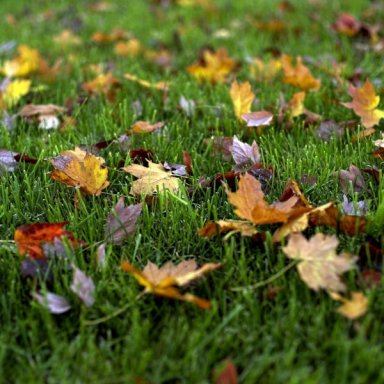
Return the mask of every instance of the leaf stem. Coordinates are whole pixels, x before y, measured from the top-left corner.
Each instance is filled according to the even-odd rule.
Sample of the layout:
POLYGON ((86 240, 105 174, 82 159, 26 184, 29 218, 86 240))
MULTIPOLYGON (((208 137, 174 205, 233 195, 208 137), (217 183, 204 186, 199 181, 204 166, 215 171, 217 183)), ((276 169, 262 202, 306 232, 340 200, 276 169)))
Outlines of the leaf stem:
POLYGON ((297 260, 294 260, 282 269, 275 274, 271 276, 267 279, 252 285, 241 287, 239 287, 231 288, 232 291, 241 291, 257 289, 269 284, 276 280, 282 276, 289 270, 298 264, 297 260))

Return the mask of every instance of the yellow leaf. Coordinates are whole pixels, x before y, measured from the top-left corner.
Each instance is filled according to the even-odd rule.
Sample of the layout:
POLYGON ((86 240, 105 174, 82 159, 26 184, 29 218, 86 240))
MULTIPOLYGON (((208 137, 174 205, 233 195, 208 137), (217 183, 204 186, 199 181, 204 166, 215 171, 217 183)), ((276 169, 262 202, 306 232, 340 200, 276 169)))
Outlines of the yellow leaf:
POLYGON ((134 181, 130 192, 135 195, 150 195, 158 191, 161 192, 168 190, 172 192, 175 192, 179 190, 179 179, 173 176, 171 172, 166 170, 162 164, 156 164, 148 161, 148 168, 138 164, 130 165, 122 168, 125 172, 129 173, 138 178, 139 179, 134 181))
POLYGON ((22 97, 29 93, 30 88, 31 84, 31 80, 14 80, 7 86, 5 91, 2 95, 3 100, 5 105, 9 108, 16 104, 21 98, 22 97))
POLYGON ((124 271, 132 274, 140 284, 145 287, 145 293, 151 293, 156 295, 190 302, 198 306, 203 309, 208 309, 210 306, 210 302, 188 293, 182 294, 178 288, 183 287, 207 273, 221 267, 221 263, 209 263, 204 265, 199 269, 194 259, 183 261, 176 265, 169 261, 160 268, 149 261, 143 270, 141 271, 132 266, 128 261, 124 261, 121 266, 124 271))
POLYGON ((230 94, 234 108, 235 114, 238 119, 241 119, 241 115, 249 113, 251 110, 252 103, 255 97, 254 93, 252 91, 251 86, 249 82, 239 83, 235 80, 231 85, 230 94))
POLYGON ((342 304, 337 310, 337 312, 351 320, 354 320, 365 315, 368 309, 368 301, 365 295, 361 292, 352 292, 352 296, 351 299, 346 298, 342 296, 335 292, 329 292, 332 299, 342 302, 342 304))
POLYGON ((146 80, 141 79, 134 75, 130 74, 126 73, 128 74, 124 74, 124 77, 129 80, 137 83, 145 88, 154 89, 166 92, 169 88, 170 84, 170 82, 162 81, 156 83, 152 83, 146 80))
POLYGON ((40 67, 41 61, 42 59, 38 51, 29 47, 25 45, 20 45, 18 48, 18 55, 12 60, 5 62, 2 70, 3 74, 8 77, 22 77, 27 76, 38 71, 40 67))
POLYGON ((106 188, 111 183, 107 180, 108 174, 108 170, 102 167, 104 159, 97 157, 78 148, 73 151, 65 151, 59 156, 51 160, 52 164, 56 169, 50 173, 51 178, 68 186, 80 188, 81 192, 85 194, 100 195, 102 190, 106 188))

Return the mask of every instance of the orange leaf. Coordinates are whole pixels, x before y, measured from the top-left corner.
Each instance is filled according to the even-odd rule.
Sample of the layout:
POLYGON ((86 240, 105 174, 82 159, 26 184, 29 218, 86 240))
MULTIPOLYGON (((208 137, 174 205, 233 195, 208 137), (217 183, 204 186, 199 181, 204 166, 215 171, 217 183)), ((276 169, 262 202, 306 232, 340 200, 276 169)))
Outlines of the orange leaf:
POLYGON ((154 264, 149 261, 145 268, 141 271, 132 266, 128 261, 124 261, 121 266, 124 271, 132 274, 140 284, 145 287, 145 293, 151 293, 156 295, 175 299, 190 302, 198 306, 203 309, 208 309, 210 305, 209 301, 200 298, 188 293, 182 294, 177 287, 182 287, 201 277, 206 273, 221 267, 221 263, 209 263, 204 265, 198 269, 195 260, 187 260, 175 265, 171 262, 168 262, 159 268, 154 264))
POLYGON ((321 82, 315 78, 313 76, 309 69, 303 64, 301 56, 298 56, 296 60, 296 65, 294 65, 292 57, 285 54, 283 54, 281 59, 282 63, 282 67, 284 72, 284 77, 283 81, 288 84, 301 88, 305 91, 312 90, 319 90, 321 82))
POLYGON ((36 259, 45 257, 42 245, 48 243, 53 244, 55 239, 64 236, 68 237, 71 241, 73 245, 74 241, 74 237, 72 233, 63 229, 67 222, 60 223, 43 223, 25 224, 19 227, 15 230, 14 239, 17 245, 18 251, 21 256, 27 255, 32 258, 36 259))
POLYGON ((378 124, 381 119, 384 118, 384 111, 375 108, 379 105, 380 97, 376 95, 374 87, 372 83, 367 80, 361 88, 357 88, 350 84, 349 93, 352 98, 352 102, 340 103, 347 108, 351 109, 361 118, 361 122, 364 127, 368 129, 378 124))

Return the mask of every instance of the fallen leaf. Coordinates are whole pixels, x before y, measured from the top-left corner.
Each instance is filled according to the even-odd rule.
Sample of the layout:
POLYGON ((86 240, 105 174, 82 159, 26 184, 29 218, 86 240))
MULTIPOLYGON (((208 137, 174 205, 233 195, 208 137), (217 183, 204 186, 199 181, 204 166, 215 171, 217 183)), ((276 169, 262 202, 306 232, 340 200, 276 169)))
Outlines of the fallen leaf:
POLYGON ((168 262, 159 269, 155 264, 148 262, 143 271, 141 271, 132 266, 128 261, 124 261, 121 266, 124 271, 132 274, 141 285, 145 287, 144 293, 151 293, 156 295, 175 299, 190 302, 198 306, 203 309, 208 309, 211 305, 209 301, 200 298, 188 293, 182 294, 178 288, 183 287, 207 273, 221 267, 221 263, 209 263, 204 265, 199 269, 194 259, 182 261, 176 266, 172 262, 168 262))
POLYGON ((61 223, 43 223, 25 224, 15 229, 14 239, 18 249, 19 254, 22 256, 26 256, 37 259, 46 257, 43 247, 44 244, 54 244, 55 239, 65 237, 69 239, 72 244, 76 242, 72 233, 63 229, 67 222, 61 223))
POLYGON ((239 171, 243 171, 244 167, 248 167, 260 163, 260 155, 259 148, 255 140, 252 143, 252 145, 242 142, 238 139, 236 135, 233 138, 233 142, 231 150, 232 157, 235 163, 234 171, 238 172, 239 171))
POLYGON ((0 175, 1 175, 3 171, 13 172, 16 168, 17 164, 15 157, 18 153, 3 149, 1 149, 0 152, 0 175))
POLYGON ((160 122, 153 124, 151 124, 145 121, 136 121, 131 127, 132 132, 137 134, 142 133, 150 133, 159 130, 164 127, 164 122, 160 122))
POLYGON ((105 74, 100 74, 93 80, 82 84, 82 89, 86 91, 92 95, 97 95, 101 93, 104 95, 107 100, 112 102, 115 100, 118 89, 120 89, 121 85, 121 81, 113 76, 110 72, 105 74))
POLYGON ((75 35, 71 30, 67 29, 65 29, 59 34, 53 37, 53 41, 57 44, 61 46, 77 46, 82 44, 82 41, 80 37, 75 35))
POLYGON ((38 50, 29 47, 25 45, 20 45, 17 49, 17 56, 13 59, 9 61, 5 61, 0 71, 7 77, 25 77, 37 72, 39 70, 42 60, 42 59, 38 50))
POLYGON ((104 159, 95 156, 76 147, 75 151, 65 151, 58 157, 51 159, 51 163, 56 169, 51 172, 50 173, 51 178, 68 186, 79 188, 83 194, 91 194, 96 196, 100 195, 103 189, 107 188, 110 183, 107 179, 108 175, 108 170, 102 167, 104 159))
POLYGON ((281 71, 282 67, 281 60, 279 59, 273 59, 266 63, 264 63, 260 58, 256 58, 251 61, 250 67, 250 75, 258 81, 270 82, 278 76, 281 71))
POLYGON ((146 80, 141 79, 134 75, 126 73, 125 75, 124 73, 124 77, 129 80, 137 83, 145 88, 152 89, 160 90, 161 91, 166 92, 168 91, 171 84, 171 83, 166 81, 162 81, 154 83, 152 83, 146 80))
POLYGON ((256 127, 269 125, 272 122, 273 118, 273 114, 267 111, 260 111, 256 112, 252 112, 244 114, 241 115, 241 119, 245 121, 247 123, 247 127, 256 127))
POLYGON ((380 120, 384 117, 384 111, 380 110, 376 108, 379 104, 380 100, 380 96, 377 96, 373 85, 368 79, 361 88, 357 88, 352 85, 349 86, 349 94, 352 98, 352 102, 340 103, 344 106, 349 109, 353 109, 353 110, 357 116, 361 117, 361 123, 367 130, 378 124, 380 120))
POLYGON ((21 98, 29 93, 31 85, 31 80, 14 80, 7 83, 4 91, 0 95, 0 111, 1 109, 2 102, 6 108, 10 108, 17 104, 21 98))
POLYGON ((221 83, 225 81, 230 74, 237 68, 237 64, 235 60, 228 56, 228 52, 225 48, 221 48, 216 51, 208 49, 204 49, 198 62, 187 67, 187 71, 198 80, 202 82, 208 82, 213 84, 217 83, 221 83))
POLYGON ((214 379, 214 383, 217 384, 237 384, 238 382, 238 376, 236 367, 232 361, 230 360, 226 360, 222 365, 221 369, 217 369, 215 370, 214 379))
POLYGON ((133 38, 125 42, 121 41, 116 43, 115 47, 114 48, 115 53, 119 56, 129 57, 132 58, 138 56, 142 49, 141 44, 138 39, 133 38))
POLYGON ((337 312, 343 316, 351 320, 355 320, 365 315, 368 309, 368 300, 366 296, 361 292, 352 292, 352 296, 351 299, 346 298, 335 292, 330 292, 331 298, 342 303, 342 304, 338 309, 337 307, 337 312))
POLYGON ((107 239, 114 244, 119 245, 123 243, 126 238, 133 234, 136 230, 137 221, 142 209, 142 205, 140 204, 131 205, 126 207, 124 204, 124 197, 121 197, 118 201, 114 209, 107 218, 105 226, 105 231, 107 239))
POLYGON ((316 291, 320 289, 324 289, 332 291, 345 291, 347 286, 340 280, 340 275, 352 269, 355 263, 356 257, 344 252, 337 256, 336 249, 339 243, 338 239, 333 235, 325 235, 321 233, 317 233, 308 240, 300 233, 290 235, 287 246, 282 248, 283 252, 290 258, 295 260, 299 260, 297 267, 301 279, 312 289, 316 291))
POLYGON ((238 119, 241 119, 242 115, 250 112, 252 104, 255 98, 255 94, 252 92, 251 85, 248 81, 243 83, 239 83, 235 80, 231 85, 230 91, 230 95, 234 109, 235 114, 238 119))
POLYGON ((94 303, 95 286, 92 278, 86 276, 84 272, 77 268, 73 266, 74 272, 72 283, 70 287, 73 292, 82 300, 86 307, 91 307, 94 303))
POLYGON ((34 299, 41 305, 47 309, 48 309, 50 313, 57 314, 61 314, 66 312, 72 308, 67 300, 67 299, 59 295, 49 292, 42 294, 35 292, 30 293, 34 299))
POLYGON ((56 129, 60 126, 61 122, 57 116, 65 112, 66 108, 62 107, 52 104, 40 105, 28 104, 21 109, 17 114, 28 121, 33 121, 36 119, 39 123, 39 128, 46 129, 56 129))
POLYGON ((343 198, 342 209, 344 214, 349 215, 364 216, 367 212, 368 208, 365 201, 357 201, 356 204, 353 201, 349 202, 347 197, 344 193, 343 198))
POLYGON ((332 136, 339 137, 343 136, 345 132, 345 128, 343 126, 336 122, 332 120, 326 120, 321 122, 319 126, 316 130, 316 135, 320 138, 325 141, 329 141, 330 140, 332 136))
POLYGON ((148 161, 148 168, 138 164, 128 166, 121 168, 126 172, 138 178, 138 180, 135 180, 132 185, 131 192, 135 195, 143 195, 141 194, 149 195, 158 191, 162 192, 167 189, 172 192, 175 192, 179 190, 179 179, 173 176, 171 172, 167 171, 162 164, 158 164, 148 161))
POLYGON ((183 95, 180 97, 179 106, 185 113, 188 117, 192 117, 195 113, 196 105, 195 101, 191 99, 186 99, 183 95))
POLYGON ((250 237, 254 236, 258 232, 254 225, 251 223, 243 221, 231 221, 219 220, 214 222, 212 221, 208 222, 205 226, 198 231, 199 235, 207 238, 215 236, 219 234, 228 232, 235 233, 239 233, 243 236, 250 237))
POLYGON ((312 90, 319 90, 321 82, 315 78, 313 76, 309 69, 303 64, 301 56, 296 57, 296 65, 293 64, 293 57, 283 54, 281 58, 282 68, 284 72, 284 76, 283 81, 287 84, 289 84, 302 89, 305 91, 312 90))
POLYGON ((333 175, 338 177, 341 187, 344 193, 348 193, 350 184, 351 184, 354 192, 360 192, 358 193, 364 192, 367 188, 363 177, 361 171, 355 165, 351 164, 348 170, 341 170, 338 172, 334 172, 333 175))

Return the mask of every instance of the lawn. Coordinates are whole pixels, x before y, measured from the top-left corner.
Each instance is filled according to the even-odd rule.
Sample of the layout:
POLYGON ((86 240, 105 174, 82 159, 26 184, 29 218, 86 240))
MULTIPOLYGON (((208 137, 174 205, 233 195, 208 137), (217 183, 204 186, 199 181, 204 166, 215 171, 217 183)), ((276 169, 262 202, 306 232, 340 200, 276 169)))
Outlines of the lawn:
POLYGON ((382 177, 383 155, 372 156, 384 122, 369 127, 354 110, 346 108, 342 103, 351 102, 351 86, 359 89, 369 80, 378 96, 384 95, 383 79, 384 5, 379 1, 273 0, 105 1, 37 0, 33 2, 2 0, 0 47, 0 149, 20 153, 7 167, 0 151, 0 382, 14 383, 229 383, 215 378, 226 361, 233 361, 240 383, 384 383, 384 337, 381 269, 384 211, 382 177), (342 213, 343 195, 354 203, 348 216, 356 225, 346 231, 340 225, 311 225, 302 230, 307 240, 317 233, 338 237, 337 253, 344 251, 359 257, 339 281, 345 287, 344 300, 361 291, 369 303, 362 316, 344 316, 338 311, 341 303, 331 298, 326 286, 311 290, 284 251, 293 234, 274 242, 273 232, 289 219, 258 225, 248 223, 259 233, 248 236, 232 232, 206 238, 197 232, 212 220, 240 220, 224 186, 229 184, 234 194, 246 177, 232 172, 235 162, 217 142, 219 137, 236 137, 243 143, 257 142, 261 157, 246 175, 261 182, 268 204, 278 201, 289 179, 296 181, 312 209, 330 202, 342 213), (190 302, 146 294, 134 275, 122 269, 123 260, 140 270, 150 261, 159 267, 170 260, 175 264, 194 258, 198 265, 221 262, 222 266, 181 290, 210 301, 210 308, 204 309, 190 302), (83 188, 69 187, 51 177, 55 156, 79 146, 104 159, 110 185, 90 194, 83 188), (184 172, 185 151, 191 156, 191 166, 172 191, 157 188, 157 193, 132 193, 137 178, 121 169, 141 162, 131 154, 138 149, 151 150, 153 163, 172 163, 184 172), (25 224, 67 222, 66 228, 77 240, 63 239, 60 250, 44 249, 40 259, 49 272, 38 271, 31 251, 24 253, 14 239, 16 229, 25 224), (290 99, 304 87, 290 84, 281 68, 257 71, 256 57, 266 66, 274 60, 280 64, 284 54, 301 59, 320 85, 306 90, 304 105, 296 117, 290 99), (106 236, 105 222, 122 196, 126 205, 143 204, 134 232, 119 244, 106 236), (250 110, 271 112, 274 118, 267 126, 249 127, 235 113, 230 91, 236 78, 240 85, 248 81, 255 96, 250 110), (206 53, 216 52, 225 47, 235 66, 221 79, 218 68, 209 72, 217 81, 200 81, 188 68, 206 53), (61 127, 44 130, 44 124, 57 125, 57 120, 28 119, 19 112, 28 104, 54 104, 67 109, 57 114, 61 127), (40 52, 37 68, 21 73, 7 67, 25 45, 40 52), (95 287, 90 306, 71 288, 74 266, 92 278, 95 287), (46 302, 33 299, 48 292, 63 296, 72 308, 63 314, 51 313, 46 302), (31 80, 28 92, 6 99, 8 81, 31 80), (164 126, 149 133, 134 133, 136 121, 164 122, 164 126), (107 85, 89 85, 97 76, 110 73, 113 78, 107 85), (353 164, 358 170, 353 177, 339 176, 353 164), (357 202, 364 202, 366 214, 357 218, 357 202), (127 78, 126 73, 149 82, 149 86, 127 78), (330 135, 324 135, 324 122, 330 121, 330 135), (338 19, 343 12, 354 16, 343 22, 338 19), (33 276, 22 273, 26 260, 33 276), (104 259, 98 246, 105 244, 104 259), (170 83, 166 90, 159 82, 170 83), (357 228, 362 219, 365 228, 357 228))

